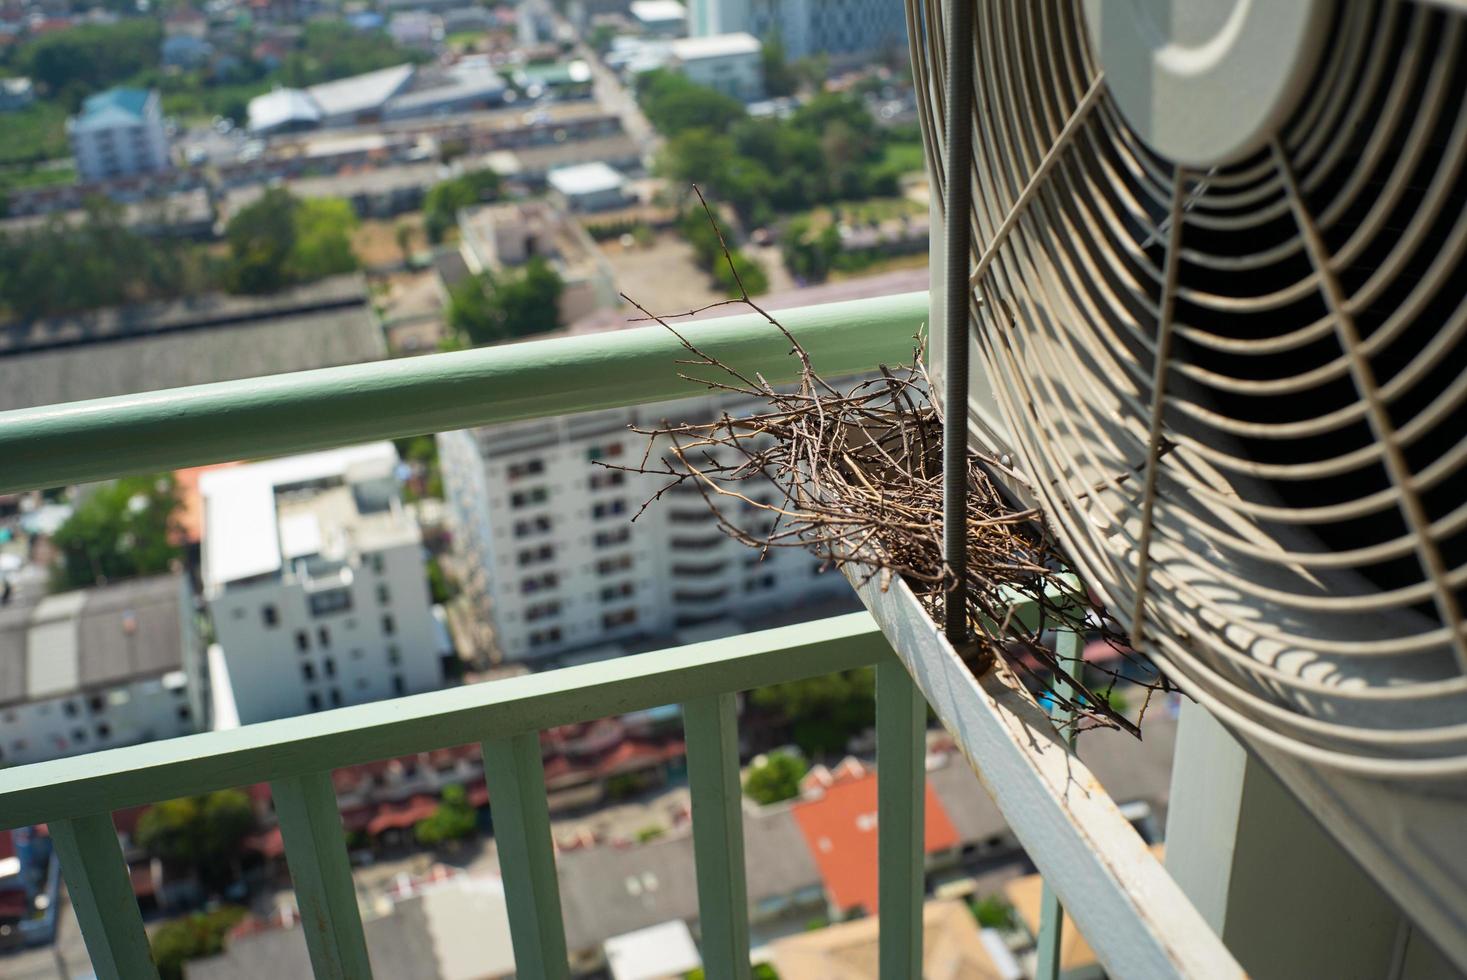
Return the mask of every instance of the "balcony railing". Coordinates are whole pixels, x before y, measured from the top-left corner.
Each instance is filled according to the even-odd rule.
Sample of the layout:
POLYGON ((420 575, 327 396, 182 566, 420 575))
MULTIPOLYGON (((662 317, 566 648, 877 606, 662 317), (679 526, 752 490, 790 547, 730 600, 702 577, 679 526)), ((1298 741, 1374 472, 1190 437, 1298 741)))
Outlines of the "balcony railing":
MULTIPOLYGON (((259 781, 271 786, 315 976, 357 979, 371 974, 331 773, 334 768, 467 743, 481 743, 519 977, 565 977, 568 967, 538 736, 546 728, 678 702, 685 717, 703 958, 710 978, 748 977, 749 945, 734 694, 758 686, 870 665, 877 670, 880 961, 882 978, 921 976, 925 726, 929 702, 956 739, 1051 886, 1041 944, 1041 969, 1054 976, 1061 898, 1107 967, 1122 976, 1240 976, 1233 960, 1026 693, 1005 673, 974 679, 900 584, 884 593, 870 582, 860 590, 869 612, 599 663, 0 771, 0 827, 48 822, 95 972, 100 978, 157 976, 111 817, 114 810, 259 781)), ((650 328, 157 392, 0 414, 0 492, 89 481, 225 460, 314 450, 360 441, 686 397, 690 386, 676 376, 681 348, 666 331, 650 328)), ((904 359, 927 311, 925 293, 787 311, 780 317, 828 375, 852 374, 904 359)), ((699 346, 741 369, 780 383, 797 370, 785 341, 761 318, 745 315, 696 326, 699 346)))

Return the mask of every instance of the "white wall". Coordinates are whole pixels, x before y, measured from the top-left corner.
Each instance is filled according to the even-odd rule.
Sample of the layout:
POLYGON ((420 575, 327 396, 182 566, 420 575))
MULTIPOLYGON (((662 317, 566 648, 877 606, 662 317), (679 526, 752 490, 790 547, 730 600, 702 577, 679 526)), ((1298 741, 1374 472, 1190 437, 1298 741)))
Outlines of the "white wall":
POLYGON ((103 749, 195 733, 197 722, 187 683, 180 671, 105 688, 12 706, 0 711, 0 763, 18 765, 77 755, 103 749))
MULTIPOLYGON (((839 573, 816 574, 818 561, 801 548, 777 550, 761 563, 754 551, 723 535, 698 494, 667 494, 632 523, 631 518, 665 480, 626 474, 621 485, 592 486, 607 480, 612 471, 591 465, 593 449, 612 462, 632 463, 640 460, 645 440, 625 429, 628 424, 656 425, 661 418, 680 419, 711 412, 716 404, 738 414, 731 399, 703 398, 633 410, 618 410, 439 435, 440 451, 458 551, 484 573, 468 586, 484 591, 500 650, 508 660, 530 659, 617 642, 643 633, 662 633, 731 615, 756 624, 762 611, 784 609, 815 598, 845 594, 849 590, 839 573), (555 575, 556 585, 526 593, 524 583, 545 574, 555 575), (520 555, 549 545, 551 556, 521 565, 520 555), (517 526, 548 519, 550 528, 517 535, 517 526), (532 620, 534 606, 558 602, 558 611, 532 620), (597 507, 620 501, 622 510, 597 517, 597 507), (541 472, 510 476, 534 460, 542 466, 541 472), (606 618, 631 611, 633 622, 618 625, 606 618), (625 532, 626 540, 598 543, 598 535, 616 537, 625 532), (539 489, 546 493, 543 501, 529 499, 539 489), (631 586, 631 595, 619 595, 622 586, 631 586), (620 456, 606 455, 619 445, 620 456)), ((742 505, 732 501, 730 514, 740 514, 742 505)))
POLYGON ((70 133, 71 143, 80 177, 86 181, 96 181, 116 176, 165 170, 170 166, 169 148, 156 95, 148 101, 144 119, 140 123, 115 125, 89 124, 72 125, 70 133))
POLYGON ((378 573, 373 553, 349 565, 351 608, 313 615, 304 585, 291 579, 230 586, 210 602, 211 615, 229 674, 240 723, 246 724, 436 689, 442 678, 421 549, 416 543, 381 550, 382 571, 378 573), (277 626, 267 627, 263 610, 268 604, 276 608, 277 626), (384 631, 384 616, 393 618, 393 634, 384 631), (377 592, 384 585, 387 591, 384 603, 377 592), (297 634, 305 634, 305 649, 301 649, 297 634), (304 665, 310 665, 311 679, 305 677, 304 665))

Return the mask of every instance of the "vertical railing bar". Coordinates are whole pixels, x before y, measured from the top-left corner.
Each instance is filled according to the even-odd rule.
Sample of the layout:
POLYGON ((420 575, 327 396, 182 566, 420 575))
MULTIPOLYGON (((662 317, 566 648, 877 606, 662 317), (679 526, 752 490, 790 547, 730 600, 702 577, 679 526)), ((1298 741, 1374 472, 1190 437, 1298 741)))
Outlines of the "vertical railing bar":
POLYGON ((538 732, 530 732, 481 744, 500 868, 504 883, 515 961, 515 975, 522 980, 551 980, 570 976, 538 732))
POLYGON ((735 693, 724 693, 687 702, 683 707, 690 785, 695 858, 704 969, 708 980, 748 980, 751 971, 737 726, 737 705, 735 693))
POLYGON ((48 830, 61 863, 62 875, 98 980, 134 980, 159 977, 150 955, 148 940, 110 812, 48 823, 48 830))
POLYGON ((330 771, 272 780, 270 787, 315 980, 353 980, 372 976, 343 827, 330 771))
MULTIPOLYGON (((1064 923, 1064 911, 1058 896, 1046 881, 1042 886, 1040 913, 1040 928, 1037 940, 1037 963, 1035 980, 1057 980, 1060 973, 1064 923)), ((1071 630, 1059 630, 1056 636, 1055 653, 1057 664, 1070 672, 1083 669, 1081 632, 1071 630)), ((1071 723, 1065 732, 1065 738, 1073 747, 1076 735, 1072 709, 1064 705, 1073 694, 1067 681, 1057 674, 1054 680, 1054 699, 1050 707, 1050 715, 1059 724, 1071 723)))
POLYGON ((920 977, 923 948, 923 905, 925 894, 925 740, 927 703, 901 662, 893 658, 876 665, 879 906, 879 976, 884 980, 920 977))

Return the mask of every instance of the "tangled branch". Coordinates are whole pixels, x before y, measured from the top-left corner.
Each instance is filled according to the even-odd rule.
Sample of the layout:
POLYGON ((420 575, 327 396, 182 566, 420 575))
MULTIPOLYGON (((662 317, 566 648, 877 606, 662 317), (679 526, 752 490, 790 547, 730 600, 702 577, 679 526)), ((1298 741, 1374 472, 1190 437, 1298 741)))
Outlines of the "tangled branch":
MULTIPOLYGON (((744 396, 764 406, 752 414, 632 429, 648 439, 641 460, 633 465, 597 464, 665 480, 636 516, 668 495, 699 497, 722 532, 765 555, 778 548, 802 548, 865 584, 875 579, 884 590, 899 575, 938 618, 956 583, 942 556, 942 418, 920 359, 920 338, 916 339, 912 363, 836 385, 817 374, 806 351, 778 319, 759 306, 738 281, 742 296, 734 301, 758 313, 789 342, 800 376, 794 384, 772 385, 761 374, 746 374, 705 351, 670 322, 677 317, 654 314, 629 296, 624 299, 675 335, 686 353, 679 376, 712 392, 744 396)), ((1064 562, 1038 511, 1013 505, 991 474, 1006 471, 1001 462, 970 449, 968 459, 969 517, 966 592, 968 618, 977 643, 969 661, 980 671, 999 657, 1031 687, 1068 710, 1074 726, 1119 728, 1140 736, 1139 727, 1108 703, 1123 668, 1151 694, 1174 689, 1145 656, 1132 650, 1118 626, 1065 569, 1064 562), (1096 634, 1119 654, 1115 661, 1088 665, 1106 680, 1104 686, 1088 686, 1083 657, 1061 660, 1042 638, 1056 628, 1096 634), (1027 625, 1012 614, 1016 605, 1031 603, 1040 612, 1027 625)), ((719 227, 700 190, 698 196, 715 229, 719 227)))

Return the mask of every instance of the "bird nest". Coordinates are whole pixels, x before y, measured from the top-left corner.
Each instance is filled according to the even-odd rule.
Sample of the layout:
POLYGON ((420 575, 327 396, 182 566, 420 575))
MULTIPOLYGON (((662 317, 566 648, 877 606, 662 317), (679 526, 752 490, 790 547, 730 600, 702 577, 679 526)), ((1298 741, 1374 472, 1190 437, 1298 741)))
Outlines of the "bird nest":
MULTIPOLYGON (((635 516, 673 492, 697 491, 723 533, 766 556, 777 548, 801 548, 864 584, 874 580, 884 588, 900 576, 938 622, 959 581, 943 558, 942 415, 922 364, 920 336, 908 366, 882 366, 876 374, 838 383, 820 377, 797 338, 749 296, 730 261, 741 296, 728 302, 760 314, 790 345, 790 356, 798 361, 798 381, 775 386, 758 374, 746 374, 699 347, 674 321, 693 312, 659 316, 625 295, 645 316, 676 335, 686 353, 679 375, 713 392, 744 396, 768 407, 746 415, 632 428, 648 441, 638 463, 600 465, 666 480, 635 516)), ((963 655, 978 674, 1000 660, 1078 730, 1105 726, 1140 735, 1140 721, 1154 693, 1175 689, 1146 656, 1132 649, 1121 628, 1068 569, 1039 511, 1016 504, 993 476, 1007 470, 1000 461, 970 449, 968 456, 968 546, 963 598, 974 641, 963 655), (1108 644, 1116 653, 1097 662, 1059 657, 1048 640, 1056 630, 1075 630, 1108 644), (1115 685, 1121 678, 1146 690, 1135 721, 1112 706, 1115 685), (1015 606, 1031 603, 1039 615, 1014 616, 1015 606)))

